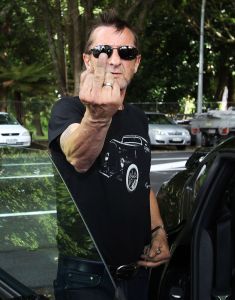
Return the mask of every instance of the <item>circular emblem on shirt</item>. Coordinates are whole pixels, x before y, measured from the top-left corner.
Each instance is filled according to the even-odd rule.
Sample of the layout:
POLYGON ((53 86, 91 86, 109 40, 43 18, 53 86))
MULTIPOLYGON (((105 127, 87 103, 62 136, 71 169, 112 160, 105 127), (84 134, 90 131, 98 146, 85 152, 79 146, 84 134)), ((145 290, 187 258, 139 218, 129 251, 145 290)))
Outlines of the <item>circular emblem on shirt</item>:
POLYGON ((138 168, 135 164, 131 164, 127 169, 126 174, 126 185, 127 189, 129 192, 133 192, 136 188, 138 184, 139 177, 139 173, 138 168))

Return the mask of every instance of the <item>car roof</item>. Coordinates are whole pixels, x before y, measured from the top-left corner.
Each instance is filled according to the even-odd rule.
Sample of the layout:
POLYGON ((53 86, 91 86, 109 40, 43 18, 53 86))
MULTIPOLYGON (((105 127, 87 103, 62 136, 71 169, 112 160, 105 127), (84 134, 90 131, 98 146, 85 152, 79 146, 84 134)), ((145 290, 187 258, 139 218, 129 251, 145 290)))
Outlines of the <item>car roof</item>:
POLYGON ((219 143, 213 147, 209 148, 205 147, 201 147, 195 150, 189 158, 186 163, 186 165, 190 166, 188 162, 190 162, 190 158, 197 153, 199 153, 199 158, 200 156, 200 152, 203 159, 196 165, 196 169, 197 168, 202 165, 209 160, 214 159, 214 156, 218 154, 217 153, 229 150, 235 151, 235 136, 231 136, 226 139, 223 140, 219 143))

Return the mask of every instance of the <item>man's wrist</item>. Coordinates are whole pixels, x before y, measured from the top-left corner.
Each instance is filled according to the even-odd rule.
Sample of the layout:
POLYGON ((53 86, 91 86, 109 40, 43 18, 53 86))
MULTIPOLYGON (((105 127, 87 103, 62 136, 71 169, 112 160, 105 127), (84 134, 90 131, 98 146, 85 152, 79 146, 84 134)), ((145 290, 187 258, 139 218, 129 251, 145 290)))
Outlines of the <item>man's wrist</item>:
POLYGON ((164 225, 163 224, 159 224, 161 225, 158 225, 151 230, 151 234, 153 234, 159 231, 160 230, 164 230, 165 231, 164 225))
POLYGON ((104 126, 109 126, 112 120, 112 117, 107 117, 101 116, 103 117, 93 114, 89 113, 91 112, 86 111, 83 119, 84 119, 85 122, 91 126, 95 126, 99 125, 103 127, 104 126))
POLYGON ((160 236, 164 236, 167 240, 168 236, 163 224, 159 224, 161 225, 158 225, 151 230, 151 236, 152 240, 156 238, 160 235, 160 236))

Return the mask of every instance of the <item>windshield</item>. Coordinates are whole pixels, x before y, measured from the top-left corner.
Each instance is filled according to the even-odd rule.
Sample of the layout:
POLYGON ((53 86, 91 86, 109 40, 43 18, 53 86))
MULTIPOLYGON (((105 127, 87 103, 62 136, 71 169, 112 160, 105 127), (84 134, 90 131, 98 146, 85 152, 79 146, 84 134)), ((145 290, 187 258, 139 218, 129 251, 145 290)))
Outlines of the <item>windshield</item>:
POLYGON ((63 254, 87 259, 102 260, 84 222, 65 185, 53 164, 47 152, 42 150, 7 148, 0 148, 0 267, 0 278, 4 277, 1 272, 5 271, 26 286, 34 291, 47 297, 47 299, 54 299, 53 286, 53 282, 56 276, 59 252, 63 254))
POLYGON ((6 113, 7 114, 3 113, 5 114, 0 114, 0 125, 16 125, 20 123, 12 116, 6 113))
POLYGON ((169 125, 176 124, 173 121, 173 120, 168 119, 165 115, 161 114, 147 114, 148 119, 149 123, 154 123, 164 125, 171 124, 169 125))

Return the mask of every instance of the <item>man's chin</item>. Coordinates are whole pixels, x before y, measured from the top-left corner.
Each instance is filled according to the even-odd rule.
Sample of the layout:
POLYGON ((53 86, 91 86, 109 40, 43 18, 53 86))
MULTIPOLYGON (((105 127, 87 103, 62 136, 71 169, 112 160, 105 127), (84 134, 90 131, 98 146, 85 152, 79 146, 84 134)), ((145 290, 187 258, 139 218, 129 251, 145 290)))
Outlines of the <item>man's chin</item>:
POLYGON ((117 79, 117 81, 119 85, 121 90, 125 90, 127 87, 129 83, 128 81, 121 79, 117 79))

